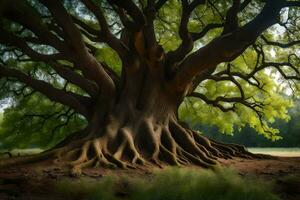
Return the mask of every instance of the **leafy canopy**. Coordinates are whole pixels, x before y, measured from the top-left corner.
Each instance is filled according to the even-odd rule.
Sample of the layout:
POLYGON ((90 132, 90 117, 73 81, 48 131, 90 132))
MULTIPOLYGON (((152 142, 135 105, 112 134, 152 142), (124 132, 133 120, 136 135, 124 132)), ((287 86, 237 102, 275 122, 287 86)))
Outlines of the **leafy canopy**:
MULTIPOLYGON (((295 82, 294 77, 299 78, 298 68, 299 64, 299 43, 284 48, 269 41, 279 41, 282 45, 300 39, 299 27, 299 9, 295 7, 282 9, 278 23, 270 28, 252 45, 233 61, 219 64, 204 80, 200 81, 194 92, 201 95, 187 97, 180 107, 179 112, 180 119, 193 123, 201 123, 217 126, 222 133, 231 134, 236 130, 240 130, 247 125, 255 129, 266 137, 273 140, 279 139, 278 130, 271 127, 275 119, 289 120, 287 110, 293 106, 293 101, 290 97, 291 91, 295 96, 299 95, 299 82, 295 82), (265 66, 269 62, 276 63, 286 63, 278 65, 272 64, 265 66)), ((0 77, 0 99, 10 101, 10 107, 5 110, 0 129, 0 138, 2 147, 16 146, 20 147, 39 145, 46 147, 52 146, 73 131, 81 128, 87 123, 83 116, 66 106, 58 103, 54 103, 38 92, 20 82, 16 82, 14 78, 0 77)), ((44 81, 61 90, 85 96, 90 96, 84 90, 60 77, 47 63, 32 61, 22 52, 12 45, 0 44, 0 62, 11 69, 18 69, 36 79, 44 81)), ((204 46, 222 33, 223 29, 221 25, 225 22, 227 12, 232 5, 232 1, 221 1, 215 0, 200 4, 191 14, 188 25, 189 32, 201 32, 207 25, 214 24, 216 25, 195 42, 193 52, 204 46)), ((183 9, 180 0, 168 0, 159 11, 154 21, 155 34, 159 43, 166 52, 175 50, 182 42, 178 32, 183 9)), ((122 71, 122 62, 118 54, 110 46, 93 41, 93 37, 78 23, 86 44, 93 51, 96 58, 120 76, 122 71)), ((78 0, 64 0, 64 6, 72 16, 96 30, 101 30, 94 15, 78 0)), ((120 39, 123 26, 110 5, 107 1, 95 0, 94 3, 102 9, 113 33, 120 39)), ((264 1, 252 0, 238 15, 240 27, 247 23, 260 13, 265 3, 264 1)), ((22 25, 7 19, 1 18, 0 23, 2 28, 14 35, 24 38, 35 37, 34 33, 26 29, 22 25)), ((47 9, 38 0, 27 0, 33 11, 43 16, 42 23, 50 26, 53 22, 47 9)), ((37 52, 46 55, 55 54, 56 50, 50 46, 36 43, 32 41, 27 44, 37 52)), ((81 74, 72 63, 64 60, 58 62, 73 69, 76 73, 81 74)), ((148 1, 132 1, 140 8, 146 7, 148 1)))

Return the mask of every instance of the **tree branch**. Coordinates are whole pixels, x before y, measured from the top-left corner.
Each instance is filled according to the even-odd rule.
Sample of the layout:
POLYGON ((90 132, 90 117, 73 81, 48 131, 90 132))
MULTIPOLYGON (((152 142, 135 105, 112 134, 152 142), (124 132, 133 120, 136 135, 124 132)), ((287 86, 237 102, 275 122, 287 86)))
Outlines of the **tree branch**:
POLYGON ((203 37, 211 30, 216 28, 220 28, 224 26, 224 24, 218 23, 211 23, 207 25, 201 30, 203 31, 197 32, 192 32, 191 34, 193 41, 195 41, 203 37))
MULTIPOLYGON (((81 0, 84 4, 96 17, 101 28, 101 31, 97 31, 99 32, 95 35, 98 36, 98 41, 104 41, 119 54, 122 58, 126 57, 127 54, 128 56, 128 50, 122 42, 118 39, 111 33, 109 29, 109 24, 108 26, 107 21, 101 9, 94 3, 90 0, 81 0)), ((86 30, 90 30, 90 29, 89 27, 88 29, 86 24, 85 26, 83 22, 80 22, 80 26, 83 27, 85 27, 86 30)), ((80 21, 76 20, 78 24, 78 22, 80 21)))
POLYGON ((222 35, 235 31, 238 27, 238 17, 237 15, 240 9, 240 0, 233 0, 233 3, 231 7, 227 12, 226 18, 225 21, 224 28, 222 34, 222 35))
POLYGON ((115 91, 115 86, 113 81, 105 71, 101 65, 88 51, 82 39, 80 32, 65 9, 59 1, 45 0, 40 0, 50 11, 57 22, 63 29, 66 35, 65 39, 74 51, 73 59, 74 59, 73 63, 81 67, 85 74, 89 79, 93 80, 97 83, 100 88, 101 92, 108 98, 113 98, 115 91))
POLYGON ((275 2, 268 0, 260 13, 251 21, 242 27, 237 30, 233 33, 229 33, 221 36, 215 39, 205 46, 201 48, 187 57, 183 62, 178 70, 174 79, 174 84, 177 85, 178 89, 184 91, 191 82, 195 76, 206 71, 210 68, 213 68, 217 65, 222 62, 227 62, 231 61, 241 54, 249 45, 253 44, 263 31, 277 22, 277 17, 279 14, 279 12, 284 5, 282 0, 279 0, 275 2))
POLYGON ((112 5, 116 5, 120 8, 124 9, 130 16, 133 20, 136 25, 136 29, 139 30, 144 26, 146 21, 145 18, 145 17, 141 11, 135 4, 132 0, 108 0, 112 5))
POLYGON ((260 36, 267 45, 277 46, 281 48, 287 48, 291 47, 295 45, 299 45, 300 44, 300 40, 292 41, 288 43, 282 43, 273 41, 269 41, 264 35, 262 35, 260 36))
POLYGON ((25 40, 19 37, 14 35, 11 33, 9 33, 2 28, 0 26, 0 43, 5 44, 9 46, 13 46, 18 47, 20 51, 24 53, 35 61, 52 61, 64 58, 62 54, 58 53, 50 55, 41 54, 35 51, 31 48, 30 48, 25 40))
POLYGON ((158 0, 155 5, 155 9, 157 12, 162 8, 160 7, 164 7, 162 6, 169 0, 158 0))
POLYGON ((171 72, 169 73, 172 73, 173 64, 182 60, 193 48, 193 39, 188 29, 188 24, 190 16, 192 12, 198 5, 203 4, 206 2, 203 0, 195 0, 189 4, 189 0, 181 0, 182 9, 181 22, 180 20, 179 31, 179 35, 182 41, 180 45, 176 50, 168 52, 166 56, 166 66, 171 72))
POLYGON ((18 70, 14 69, 11 69, 4 66, 0 65, 0 77, 10 77, 15 78, 19 81, 25 84, 48 97, 50 100, 61 103, 64 105, 68 106, 73 109, 77 112, 85 116, 85 117, 89 117, 89 115, 88 111, 85 107, 81 102, 82 99, 81 96, 70 92, 66 92, 55 88, 48 83, 44 81, 35 79, 18 70), (80 97, 80 101, 78 98, 76 97, 80 97))
POLYGON ((228 107, 227 108, 220 104, 219 105, 219 100, 215 99, 217 100, 211 100, 207 98, 204 94, 194 92, 190 94, 189 97, 194 97, 198 98, 202 100, 206 103, 215 107, 219 108, 221 111, 226 112, 230 111, 234 111, 235 107, 234 106, 228 107))
POLYGON ((0 2, 0 6, 1 8, 0 13, 2 16, 14 21, 29 29, 44 43, 54 47, 56 49, 64 53, 66 52, 66 48, 64 47, 63 42, 52 33, 49 30, 46 24, 43 23, 40 17, 37 13, 33 11, 33 9, 29 4, 24 1, 14 0, 3 0, 0 2))
POLYGON ((254 111, 261 117, 262 113, 259 109, 262 109, 265 104, 261 102, 257 102, 254 98, 251 97, 246 99, 247 98, 237 97, 228 97, 218 96, 216 99, 212 100, 209 99, 203 94, 195 92, 194 92, 189 95, 190 97, 194 97, 202 99, 206 103, 219 108, 221 111, 226 112, 231 111, 235 111, 235 104, 238 103, 239 103, 253 110, 254 111), (233 105, 229 107, 225 107, 219 102, 224 102, 233 103, 233 105), (246 100, 251 100, 254 102, 250 102, 246 100))
POLYGON ((95 97, 96 97, 98 93, 98 88, 96 84, 91 81, 87 79, 86 79, 77 73, 73 71, 70 67, 64 65, 56 62, 52 62, 50 63, 49 63, 54 70, 63 78, 73 84, 79 87, 88 93, 90 96, 95 97))

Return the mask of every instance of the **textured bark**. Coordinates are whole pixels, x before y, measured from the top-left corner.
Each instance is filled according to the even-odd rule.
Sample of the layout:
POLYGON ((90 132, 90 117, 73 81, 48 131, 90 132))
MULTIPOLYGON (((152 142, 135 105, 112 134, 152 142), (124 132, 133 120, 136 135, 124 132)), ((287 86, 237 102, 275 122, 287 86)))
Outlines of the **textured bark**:
POLYGON ((133 73, 131 77, 126 80, 120 93, 116 98, 113 104, 106 106, 102 104, 95 108, 92 116, 89 121, 89 125, 84 131, 74 134, 58 145, 52 150, 38 156, 23 158, 14 158, 0 164, 2 167, 8 165, 26 162, 31 162, 44 159, 53 159, 57 164, 69 166, 73 175, 79 175, 83 167, 97 166, 127 168, 135 168, 139 165, 146 165, 162 167, 167 164, 179 166, 180 165, 198 165, 207 168, 216 165, 218 158, 231 158, 234 156, 249 158, 260 157, 246 151, 244 147, 233 144, 224 144, 209 139, 189 129, 178 122, 177 115, 178 106, 182 101, 184 94, 172 89, 173 85, 167 81, 159 72, 160 68, 152 69, 152 72, 146 71, 143 67, 133 73))
MULTIPOLYGON (((101 6, 90 0, 80 0, 96 18, 100 29, 95 29, 68 12, 61 1, 45 0, 40 1, 50 12, 52 21, 56 22, 55 26, 43 22, 41 12, 33 12, 34 8, 24 1, 14 0, 0 0, 0 16, 17 23, 34 33, 34 37, 22 37, 7 31, 4 27, 0 27, 0 43, 11 47, 27 55, 31 61, 37 61, 46 63, 65 80, 81 88, 89 97, 55 88, 49 83, 36 79, 16 68, 8 68, 4 63, 0 65, 0 77, 12 78, 43 94, 51 100, 65 105, 82 115, 88 120, 89 124, 84 130, 67 138, 53 149, 37 156, 22 158, 12 158, 5 162, 1 161, 0 166, 4 166, 50 158, 59 163, 70 166, 73 174, 80 174, 82 167, 97 165, 120 167, 135 167, 140 164, 161 166, 165 164, 180 165, 196 164, 205 167, 216 165, 218 158, 230 158, 234 156, 250 158, 261 157, 247 152, 244 147, 233 144, 225 144, 211 140, 193 131, 179 123, 177 115, 178 107, 186 96, 194 96, 225 111, 230 111, 218 104, 218 100, 226 100, 230 102, 239 102, 246 106, 251 106, 245 99, 242 89, 230 73, 229 79, 241 90, 241 98, 230 98, 220 97, 215 100, 210 100, 203 95, 193 92, 198 84, 210 75, 218 64, 231 61, 243 53, 246 48, 253 44, 263 31, 277 22, 277 17, 281 9, 286 6, 299 6, 298 3, 283 0, 267 1, 259 14, 243 26, 239 27, 238 14, 251 2, 247 0, 242 2, 235 0, 227 12, 225 23, 208 23, 203 30, 197 33, 188 32, 188 23, 193 10, 198 6, 207 2, 198 0, 192 1, 182 0, 182 13, 178 33, 182 41, 178 48, 166 53, 157 40, 154 27, 154 20, 157 16, 159 9, 168 1, 164 0, 153 1, 149 0, 146 7, 141 9, 131 0, 118 1, 112 0, 106 1, 111 5, 123 24, 120 38, 113 34, 112 27, 107 23, 105 14, 102 10, 101 6), (97 60, 94 54, 97 48, 86 41, 82 35, 99 44, 105 44, 112 48, 119 56, 122 63, 122 73, 120 77, 113 72, 109 67, 97 60), (201 48, 192 53, 194 42, 206 35, 211 29, 224 27, 223 33, 201 48), (48 55, 42 54, 32 48, 28 43, 45 44, 54 48, 59 52, 48 55), (62 65, 58 60, 64 60, 71 63, 72 67, 62 65)), ((257 71, 263 69, 271 63, 265 63, 264 66, 258 67, 249 75, 239 75, 239 77, 249 81, 257 71)), ((276 64, 275 66, 285 79, 299 79, 299 77, 287 76, 276 64)), ((211 79, 224 79, 220 71, 220 76, 211 79)))

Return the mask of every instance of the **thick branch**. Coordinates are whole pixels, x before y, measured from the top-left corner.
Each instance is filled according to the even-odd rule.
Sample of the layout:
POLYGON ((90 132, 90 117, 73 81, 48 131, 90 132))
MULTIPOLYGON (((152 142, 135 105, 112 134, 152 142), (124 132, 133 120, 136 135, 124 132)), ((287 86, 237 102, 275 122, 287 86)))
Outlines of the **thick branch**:
POLYGON ((237 15, 240 9, 240 0, 233 0, 233 3, 231 7, 227 12, 226 18, 224 26, 223 33, 221 34, 226 34, 235 31, 238 27, 238 17, 237 15))
POLYGON ((187 85, 190 84, 194 77, 210 68, 214 68, 218 64, 222 62, 226 62, 231 61, 241 54, 248 46, 254 43, 256 39, 260 36, 263 31, 277 22, 277 17, 280 11, 283 6, 283 2, 279 0, 275 2, 269 0, 264 7, 261 12, 250 22, 233 33, 226 34, 219 37, 215 39, 211 42, 205 46, 201 48, 187 57, 181 65, 174 80, 176 84, 180 90, 186 90, 187 85))
POLYGON ((179 28, 179 35, 182 41, 180 45, 176 50, 172 51, 166 54, 167 64, 174 63, 175 63, 182 60, 186 55, 188 53, 192 50, 193 46, 193 39, 188 29, 188 24, 190 16, 193 10, 199 5, 205 3, 205 1, 201 0, 196 0, 189 4, 190 3, 186 0, 182 0, 181 2, 182 6, 182 14, 180 23, 179 28))
POLYGON ((129 0, 109 0, 110 3, 114 5, 116 5, 120 8, 124 9, 130 16, 134 21, 136 25, 137 30, 138 29, 142 28, 142 27, 145 23, 146 22, 145 17, 141 11, 135 4, 133 1, 129 0))
POLYGON ((160 11, 158 10, 162 8, 160 7, 164 7, 162 6, 168 1, 166 0, 158 0, 155 5, 155 10, 158 11, 160 11))
POLYGON ((35 79, 18 70, 14 69, 11 69, 4 66, 0 65, 0 77, 10 77, 15 78, 19 81, 27 85, 37 91, 38 91, 46 96, 51 100, 62 104, 68 106, 73 109, 77 112, 87 117, 89 116, 89 114, 86 108, 82 105, 80 101, 77 97, 81 96, 79 95, 61 90, 55 88, 48 83, 44 81, 35 79))
POLYGON ((69 15, 65 9, 61 4, 60 1, 42 0, 40 1, 48 8, 55 20, 58 24, 64 31, 65 36, 64 38, 66 42, 67 42, 69 46, 74 51, 74 56, 82 60, 84 60, 86 56, 87 52, 86 48, 82 39, 81 33, 80 32, 73 22, 70 15, 69 15))
POLYGON ((91 81, 87 79, 86 79, 77 73, 73 71, 70 67, 66 66, 63 65, 56 62, 52 62, 51 64, 50 62, 51 67, 63 78, 69 82, 79 87, 85 91, 90 95, 93 97, 97 96, 98 92, 98 88, 96 84, 91 81))
POLYGON ((57 22, 63 29, 66 35, 66 41, 68 41, 72 49, 74 49, 74 54, 73 58, 74 60, 74 64, 78 64, 84 71, 88 78, 95 81, 101 89, 102 94, 110 98, 114 95, 115 90, 115 86, 112 80, 109 76, 105 71, 101 65, 88 51, 81 36, 81 33, 73 22, 70 16, 62 5, 59 1, 41 0, 44 5, 48 8, 57 22))
MULTIPOLYGON (((109 29, 109 24, 108 26, 107 21, 101 9, 94 3, 90 0, 81 0, 84 4, 96 17, 101 28, 101 32, 100 30, 96 35, 98 36, 98 41, 104 41, 120 55, 120 57, 125 57, 127 54, 128 56, 128 50, 122 42, 113 35, 109 29)), ((88 30, 92 30, 91 29, 86 27, 88 26, 84 24, 84 23, 77 20, 77 22, 80 22, 80 26, 88 30)))
POLYGON ((16 47, 22 52, 31 58, 35 61, 51 61, 60 59, 64 59, 63 58, 62 54, 58 53, 50 55, 41 54, 35 51, 31 48, 30 48, 25 40, 19 37, 14 35, 11 33, 9 33, 0 27, 0 43, 5 44, 8 46, 14 46, 16 47))
POLYGON ((49 31, 47 25, 42 22, 41 17, 37 14, 38 13, 33 11, 33 8, 28 5, 25 1, 13 0, 2 0, 0 3, 1 11, 0 9, 0 14, 4 16, 4 17, 14 21, 18 23, 32 31, 42 42, 51 46, 52 46, 58 50, 65 53, 66 49, 63 44, 64 43, 52 33, 49 31))

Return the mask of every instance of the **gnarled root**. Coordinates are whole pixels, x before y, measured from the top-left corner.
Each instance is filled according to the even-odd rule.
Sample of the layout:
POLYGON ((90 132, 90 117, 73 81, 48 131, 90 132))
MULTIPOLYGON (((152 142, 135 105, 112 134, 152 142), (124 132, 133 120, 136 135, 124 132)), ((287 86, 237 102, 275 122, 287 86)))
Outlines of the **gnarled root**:
POLYGON ((193 131, 183 127, 175 121, 171 121, 166 125, 155 124, 150 120, 143 120, 137 127, 125 126, 115 130, 116 134, 105 134, 99 137, 86 140, 79 147, 66 149, 57 154, 57 162, 61 161, 68 165, 72 168, 72 174, 79 175, 83 167, 96 166, 100 166, 116 168, 135 168, 140 165, 156 165, 161 167, 165 164, 176 165, 176 166, 193 164, 208 168, 217 164, 218 158, 230 159, 234 157, 251 158, 266 158, 259 155, 253 154, 249 152, 242 146, 234 144, 226 144, 209 139, 193 131))
MULTIPOLYGON (((242 146, 234 144, 226 144, 209 139, 193 131, 183 127, 175 120, 171 120, 164 124, 159 124, 150 119, 145 119, 135 126, 126 125, 118 128, 108 129, 100 136, 94 136, 87 138, 78 140, 50 152, 45 156, 40 158, 47 158, 55 156, 55 162, 69 166, 72 174, 77 176, 81 174, 82 168, 94 166, 100 166, 114 168, 135 168, 141 165, 155 165, 161 167, 166 164, 174 165, 178 166, 183 165, 190 165, 195 164, 207 168, 211 167, 217 164, 218 158, 230 159, 234 157, 251 158, 267 158, 266 156, 258 155, 250 153, 242 146)), ((28 159, 29 162, 34 159, 28 159)))

